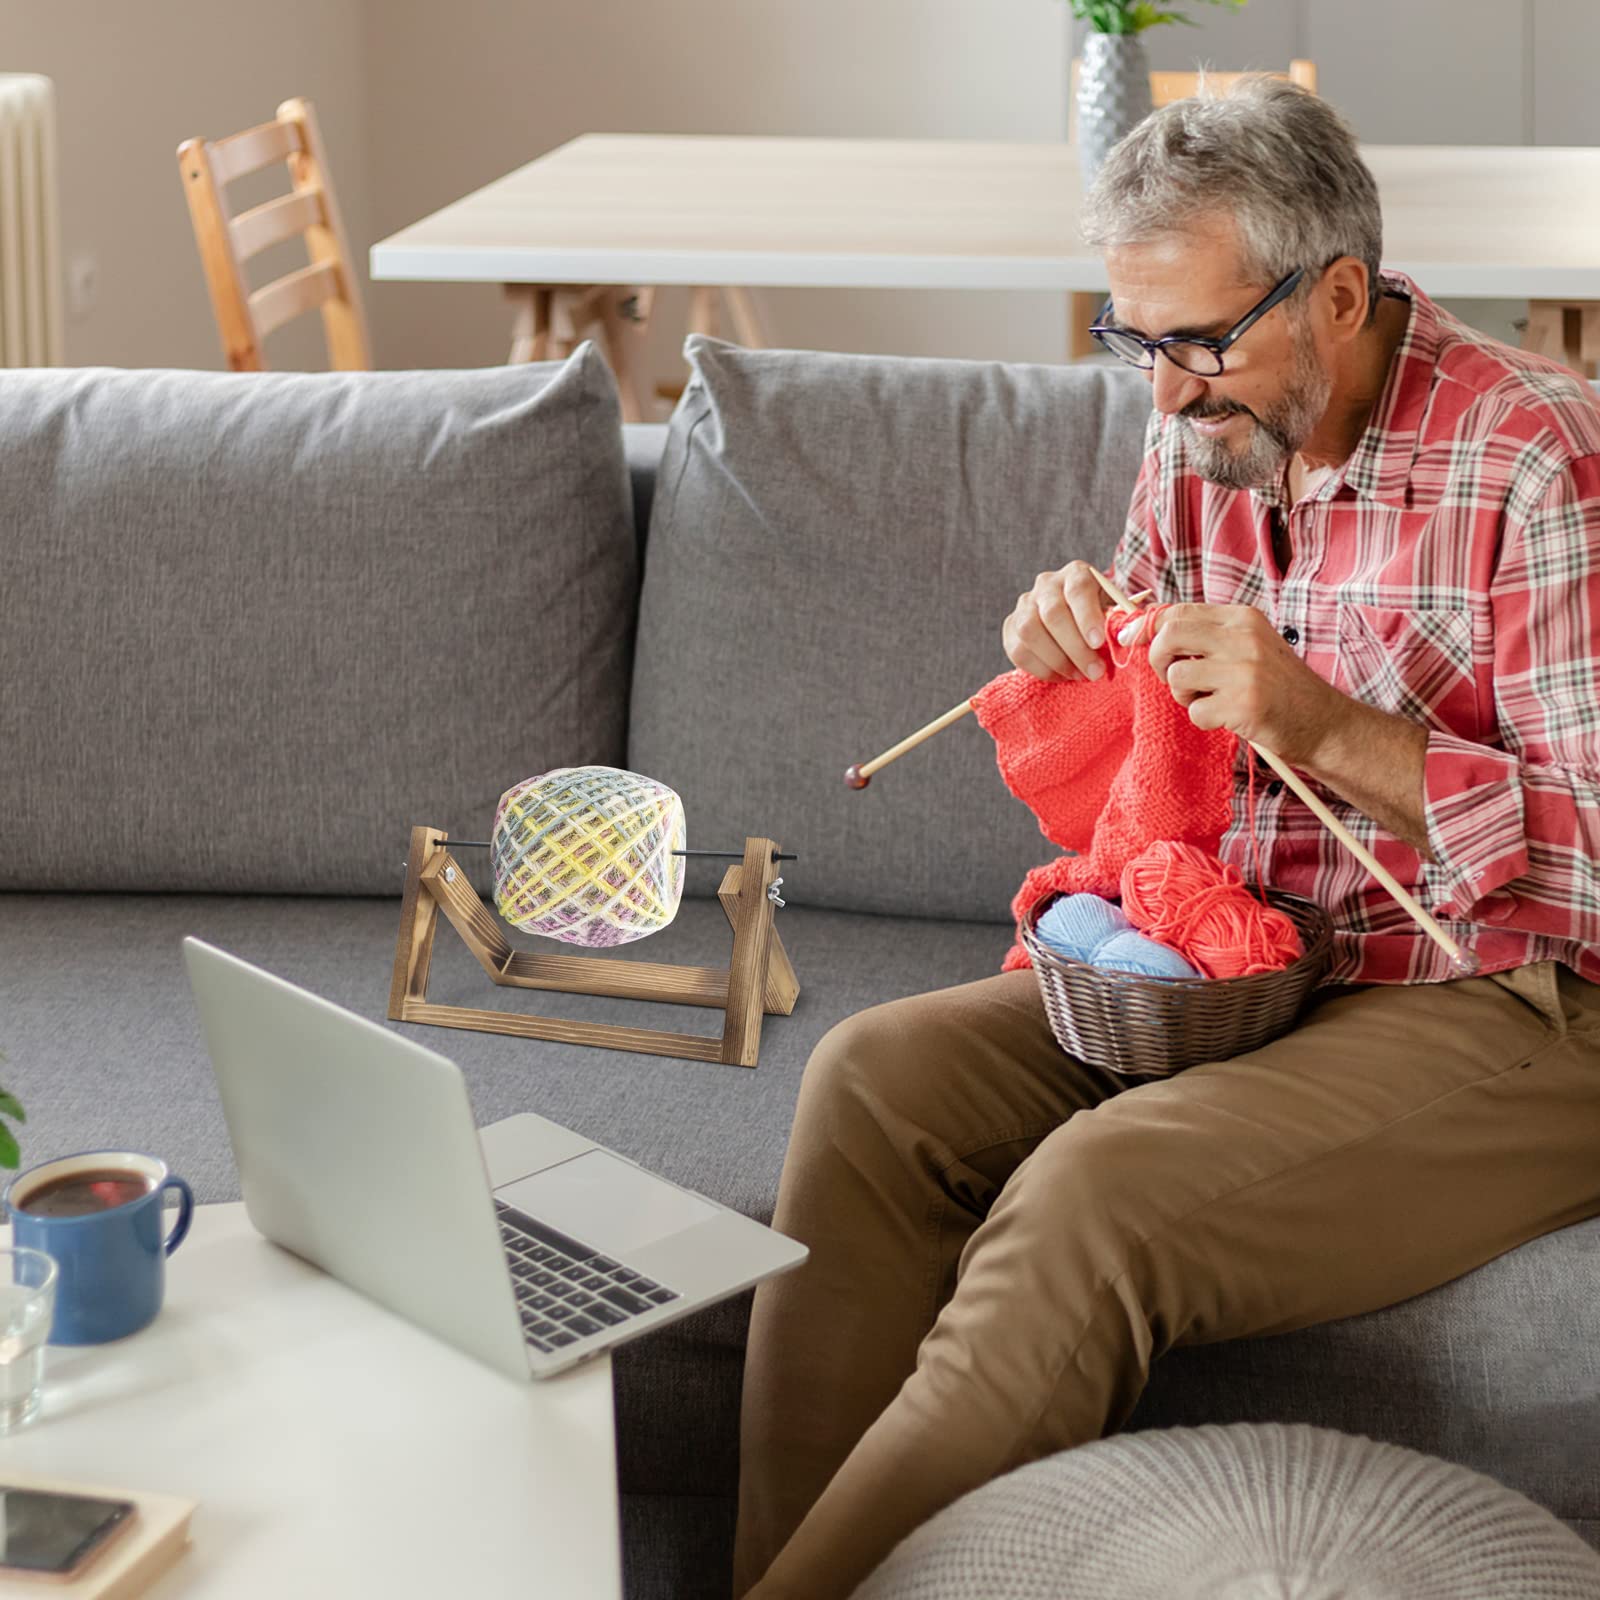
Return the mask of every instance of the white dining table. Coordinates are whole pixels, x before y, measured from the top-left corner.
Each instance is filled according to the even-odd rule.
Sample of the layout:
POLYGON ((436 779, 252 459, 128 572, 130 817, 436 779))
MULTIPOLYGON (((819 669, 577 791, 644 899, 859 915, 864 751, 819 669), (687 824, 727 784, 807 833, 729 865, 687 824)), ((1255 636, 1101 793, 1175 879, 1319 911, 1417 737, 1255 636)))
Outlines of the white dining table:
MULTIPOLYGON (((375 244, 369 260, 375 280, 493 281, 509 285, 638 285, 1104 291, 1104 265, 1077 233, 1082 187, 1076 149, 1063 143, 591 134, 575 138, 375 244)), ((1529 342, 1556 339, 1570 358, 1600 359, 1600 148, 1370 145, 1362 151, 1378 183, 1385 221, 1384 261, 1441 297, 1527 299, 1535 308, 1529 342)))

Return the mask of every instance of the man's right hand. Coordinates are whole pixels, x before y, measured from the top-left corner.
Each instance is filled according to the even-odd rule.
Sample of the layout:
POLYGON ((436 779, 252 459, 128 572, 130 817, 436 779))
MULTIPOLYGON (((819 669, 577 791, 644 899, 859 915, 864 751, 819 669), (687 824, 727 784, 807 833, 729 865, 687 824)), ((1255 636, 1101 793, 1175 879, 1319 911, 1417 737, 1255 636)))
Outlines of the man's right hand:
POLYGON ((1002 627, 1004 652, 1013 665, 1046 682, 1100 678, 1106 669, 1098 653, 1104 642, 1104 614, 1112 605, 1089 563, 1079 560, 1053 572, 1040 573, 1029 591, 1023 593, 1002 627))

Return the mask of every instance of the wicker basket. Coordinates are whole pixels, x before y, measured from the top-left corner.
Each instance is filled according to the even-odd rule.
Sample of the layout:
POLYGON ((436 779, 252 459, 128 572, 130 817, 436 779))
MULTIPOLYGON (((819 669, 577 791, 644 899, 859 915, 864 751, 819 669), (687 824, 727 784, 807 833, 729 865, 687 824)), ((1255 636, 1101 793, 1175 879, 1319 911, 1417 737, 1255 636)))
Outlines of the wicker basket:
POLYGON ((1306 953, 1281 971, 1229 979, 1168 978, 1104 969, 1054 953, 1036 937, 1035 924, 1058 895, 1052 895, 1034 905, 1019 932, 1037 977, 1052 1030, 1064 1051, 1090 1064, 1128 1076, 1161 1077, 1205 1061, 1225 1060, 1252 1050, 1287 1031, 1327 966, 1331 951, 1331 923, 1322 908, 1302 897, 1271 889, 1265 897, 1294 921, 1306 953))

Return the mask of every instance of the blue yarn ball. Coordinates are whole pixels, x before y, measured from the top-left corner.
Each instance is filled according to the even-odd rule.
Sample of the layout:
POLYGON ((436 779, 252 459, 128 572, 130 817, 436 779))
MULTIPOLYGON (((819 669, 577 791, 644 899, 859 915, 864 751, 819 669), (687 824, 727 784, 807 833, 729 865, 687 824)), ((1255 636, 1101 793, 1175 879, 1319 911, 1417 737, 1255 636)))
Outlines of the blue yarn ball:
POLYGON ((1050 951, 1068 958, 1086 962, 1095 959, 1094 952, 1108 940, 1131 929, 1131 924, 1118 906, 1098 896, 1086 892, 1059 897, 1038 920, 1034 927, 1036 936, 1050 951))
POLYGON ((1135 931, 1129 931, 1115 935, 1098 947, 1093 956, 1094 964, 1103 968, 1171 978, 1197 978, 1201 975, 1176 951, 1135 931))

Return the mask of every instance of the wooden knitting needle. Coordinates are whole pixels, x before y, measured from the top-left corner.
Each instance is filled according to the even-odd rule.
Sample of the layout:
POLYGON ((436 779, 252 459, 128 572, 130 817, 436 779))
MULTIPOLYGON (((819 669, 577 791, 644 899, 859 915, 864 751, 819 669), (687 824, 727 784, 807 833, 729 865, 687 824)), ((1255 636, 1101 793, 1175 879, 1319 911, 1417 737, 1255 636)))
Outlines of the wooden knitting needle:
MULTIPOLYGON (((972 702, 969 698, 865 764, 850 764, 844 775, 846 784, 853 789, 864 789, 876 772, 967 714, 973 709, 972 702)), ((1151 598, 1153 591, 1144 591, 1129 602, 1131 608, 1151 598)))
MULTIPOLYGON (((670 851, 673 855, 713 857, 742 861, 744 853, 731 851, 727 852, 707 849, 683 848, 670 851)), ((482 849, 492 848, 492 841, 471 841, 450 839, 443 842, 452 850, 465 848, 482 849)), ((773 852, 772 861, 790 861, 799 859, 796 854, 773 852)))
MULTIPOLYGON (((1471 953, 1464 951, 1434 920, 1414 898, 1334 815, 1295 772, 1275 754, 1247 740, 1249 746, 1407 913, 1450 959, 1463 976, 1477 972, 1479 963, 1471 953)), ((1113 581, 1096 570, 1095 576, 1114 603, 1125 610, 1133 610, 1139 602, 1124 596, 1113 581)))

